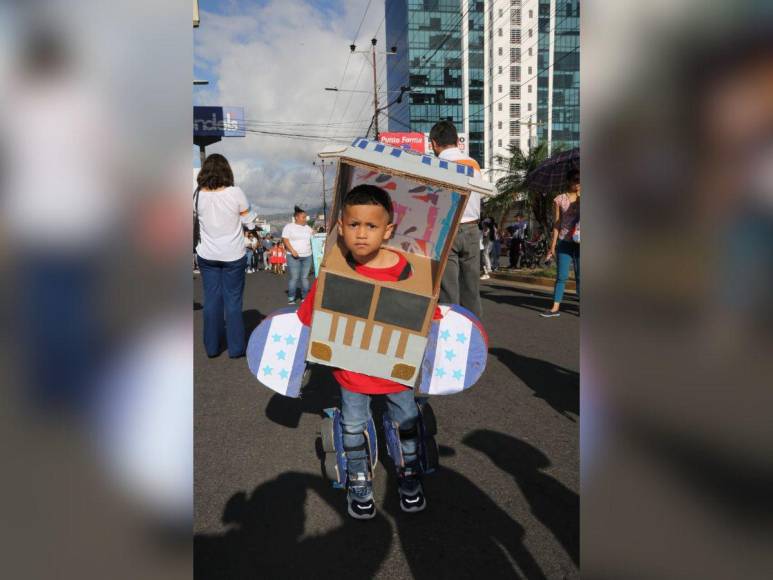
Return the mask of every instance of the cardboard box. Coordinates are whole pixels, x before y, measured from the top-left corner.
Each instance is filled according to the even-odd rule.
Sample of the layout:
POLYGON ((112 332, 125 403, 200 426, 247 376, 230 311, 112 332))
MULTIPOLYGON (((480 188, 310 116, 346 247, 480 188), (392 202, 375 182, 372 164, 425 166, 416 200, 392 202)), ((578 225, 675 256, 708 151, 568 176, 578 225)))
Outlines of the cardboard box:
POLYGON ((410 152, 381 143, 358 139, 349 147, 322 151, 320 158, 338 158, 334 205, 323 260, 319 272, 307 361, 393 380, 409 386, 416 384, 427 344, 427 337, 438 298, 443 271, 466 203, 471 193, 491 195, 495 192, 492 185, 474 176, 472 167, 410 152), (412 269, 411 278, 396 282, 376 281, 358 274, 346 260, 346 250, 338 236, 337 223, 344 195, 359 184, 374 184, 389 192, 394 206, 395 233, 384 246, 404 255, 412 269))

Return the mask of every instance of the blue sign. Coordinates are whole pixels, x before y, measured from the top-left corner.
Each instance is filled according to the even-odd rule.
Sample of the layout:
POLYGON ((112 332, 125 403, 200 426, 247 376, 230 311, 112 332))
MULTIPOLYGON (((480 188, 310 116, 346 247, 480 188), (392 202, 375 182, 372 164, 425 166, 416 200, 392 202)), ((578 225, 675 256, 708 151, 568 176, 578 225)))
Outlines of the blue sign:
POLYGON ((193 111, 194 133, 194 138, 214 138, 218 141, 220 137, 245 137, 244 114, 244 109, 240 107, 226 107, 196 106, 193 111))

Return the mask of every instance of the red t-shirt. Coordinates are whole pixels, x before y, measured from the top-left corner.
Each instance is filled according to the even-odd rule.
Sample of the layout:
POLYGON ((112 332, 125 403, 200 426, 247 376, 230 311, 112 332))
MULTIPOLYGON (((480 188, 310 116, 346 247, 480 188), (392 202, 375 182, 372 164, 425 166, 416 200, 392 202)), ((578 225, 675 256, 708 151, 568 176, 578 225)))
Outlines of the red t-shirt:
MULTIPOLYGON (((350 391, 363 394, 374 395, 396 393, 411 388, 391 380, 336 368, 333 372, 335 378, 342 387, 350 391)), ((407 264, 405 257, 395 252, 399 257, 398 261, 394 266, 387 268, 374 268, 358 264, 355 265, 355 270, 360 274, 368 278, 384 281, 398 281, 407 264)), ((308 294, 297 311, 297 315, 304 325, 311 326, 314 299, 317 284, 315 280, 308 294)), ((436 320, 443 317, 437 307, 432 318, 436 320)))

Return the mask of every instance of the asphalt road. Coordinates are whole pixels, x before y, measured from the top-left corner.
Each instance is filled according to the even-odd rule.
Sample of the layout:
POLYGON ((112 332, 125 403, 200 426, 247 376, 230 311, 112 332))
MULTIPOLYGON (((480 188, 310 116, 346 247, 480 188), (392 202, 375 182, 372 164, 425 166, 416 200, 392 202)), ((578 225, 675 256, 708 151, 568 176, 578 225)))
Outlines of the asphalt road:
MULTIPOLYGON (((321 409, 338 404, 336 386, 327 370, 317 370, 301 399, 286 399, 261 386, 248 370, 246 359, 207 358, 202 346, 201 280, 194 277, 195 370, 195 576, 201 580, 225 578, 408 578, 431 579, 464 578, 579 578, 579 320, 577 303, 571 300, 561 318, 543 319, 536 314, 550 303, 549 295, 492 280, 482 286, 483 322, 490 337, 488 366, 480 382, 466 393, 430 399, 438 421, 442 468, 425 479, 428 509, 416 515, 399 511, 395 479, 388 458, 377 466, 374 485, 379 515, 371 521, 354 521, 345 514, 345 492, 332 488, 322 475, 317 449, 321 409)), ((245 320, 249 332, 268 313, 286 305, 286 278, 261 272, 248 275, 244 300, 245 320)), ((374 400, 375 414, 384 406, 374 400)))

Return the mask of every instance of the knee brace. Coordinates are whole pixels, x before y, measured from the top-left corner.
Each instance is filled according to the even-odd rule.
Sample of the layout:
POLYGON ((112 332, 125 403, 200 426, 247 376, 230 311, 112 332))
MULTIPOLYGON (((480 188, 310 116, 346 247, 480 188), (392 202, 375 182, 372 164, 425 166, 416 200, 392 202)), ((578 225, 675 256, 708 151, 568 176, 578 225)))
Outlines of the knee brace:
POLYGON ((341 411, 337 408, 325 409, 326 417, 322 419, 321 430, 322 448, 324 453, 323 464, 324 473, 332 482, 334 487, 342 488, 346 486, 348 477, 346 452, 365 449, 367 456, 371 477, 377 463, 377 453, 378 445, 375 424, 370 416, 363 434, 365 438, 364 444, 351 448, 345 448, 343 440, 344 434, 341 411))

